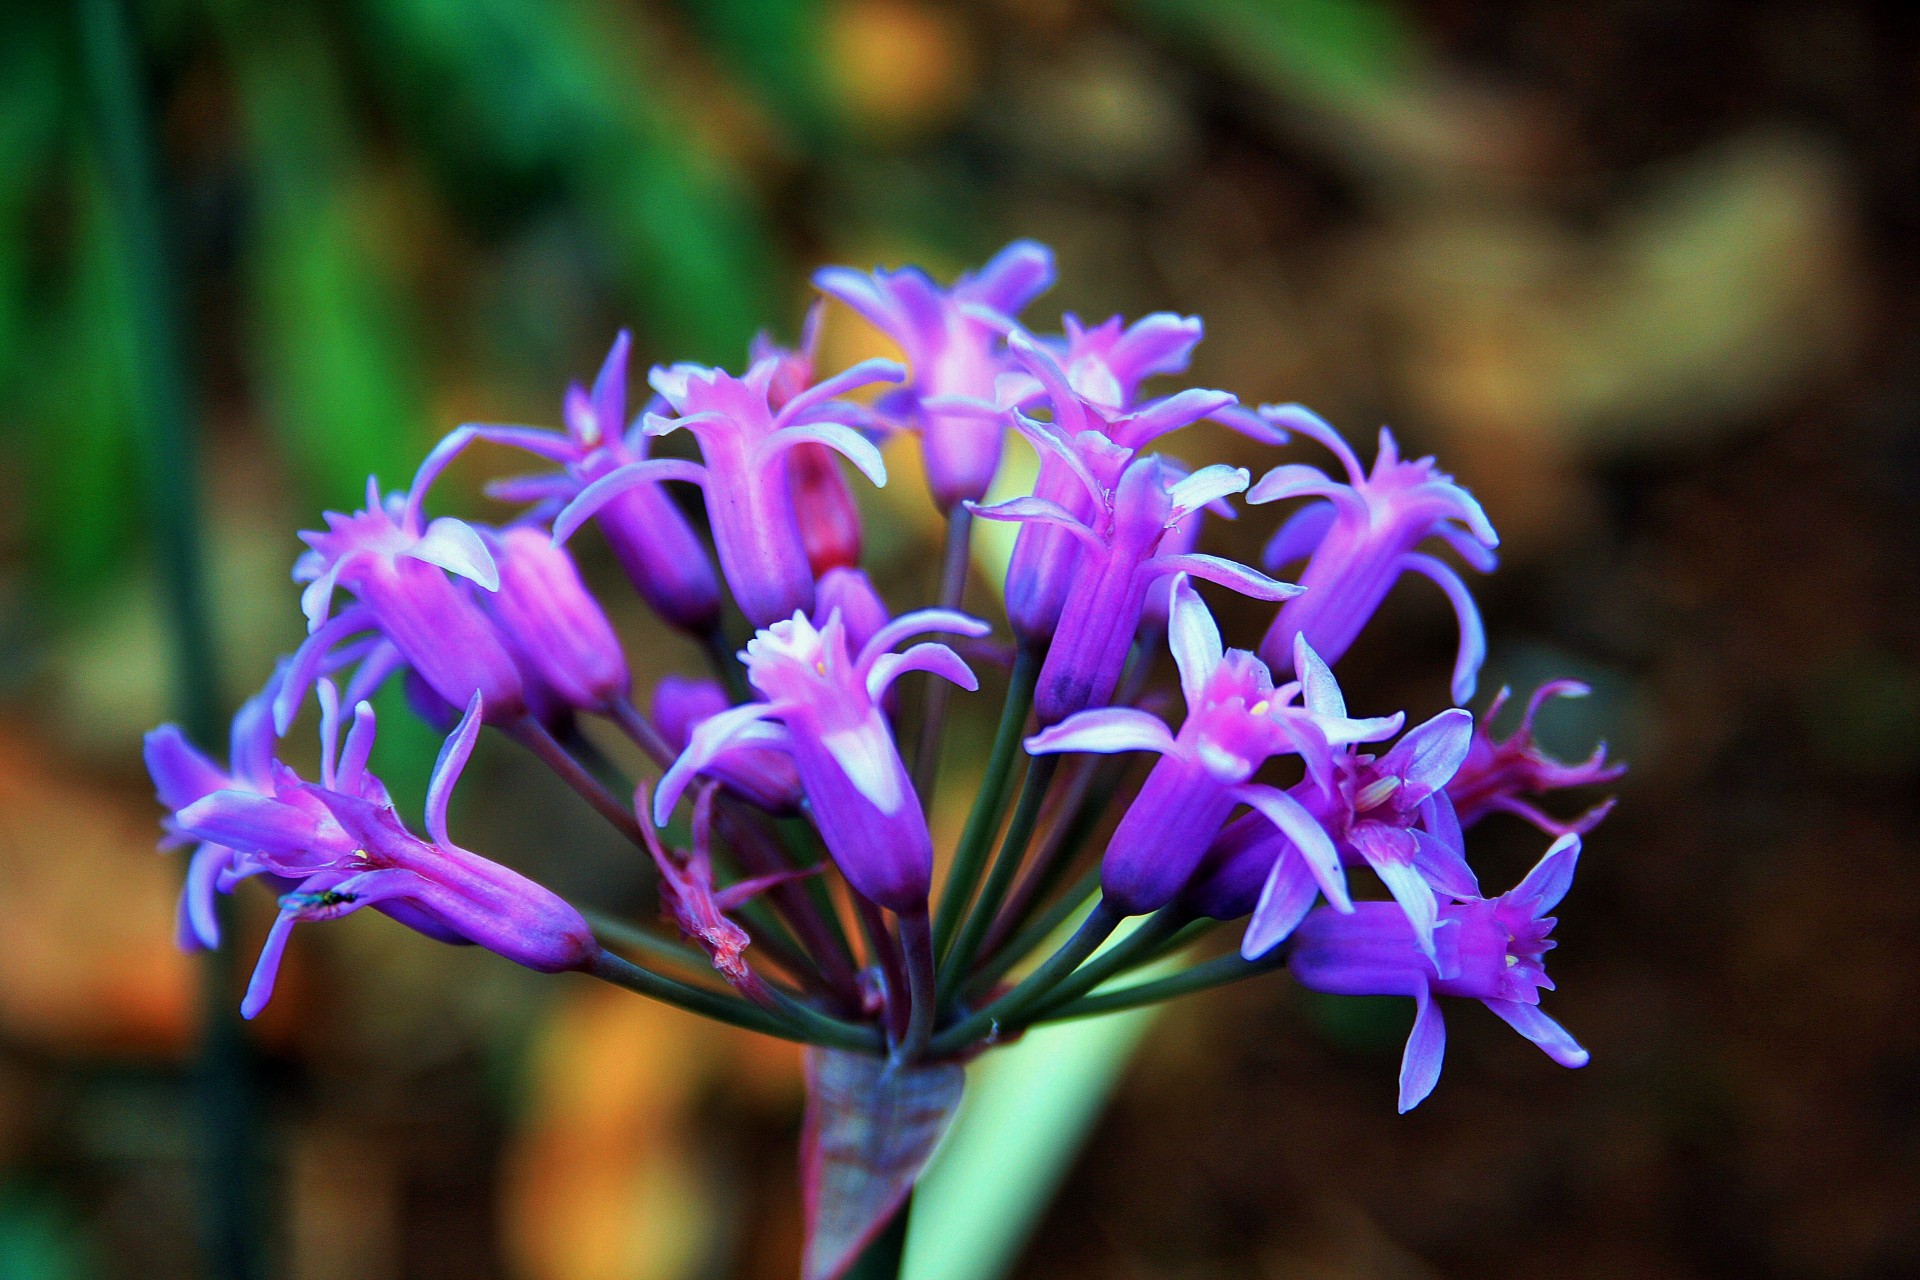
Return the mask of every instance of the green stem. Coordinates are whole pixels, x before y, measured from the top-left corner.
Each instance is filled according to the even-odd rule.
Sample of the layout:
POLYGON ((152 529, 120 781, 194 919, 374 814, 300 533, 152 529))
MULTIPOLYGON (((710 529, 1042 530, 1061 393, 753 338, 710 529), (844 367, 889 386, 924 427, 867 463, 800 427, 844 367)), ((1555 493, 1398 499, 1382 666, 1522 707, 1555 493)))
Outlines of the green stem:
POLYGON ((815 1025, 802 1026, 742 998, 685 983, 642 968, 603 948, 584 968, 589 975, 711 1019, 793 1041, 875 1053, 883 1046, 876 1030, 815 1015, 831 1028, 829 1034, 815 1025))
POLYGON ((1012 775, 1031 706, 1040 662, 1039 655, 1023 647, 1017 655, 985 774, 966 821, 942 894, 934 924, 933 943, 935 957, 944 957, 975 892, 1008 799, 1012 775))
POLYGON ((1043 913, 1025 926, 996 950, 990 961, 977 970, 969 980, 970 993, 976 994, 988 988, 1023 958, 1042 944, 1066 922, 1101 886, 1101 867, 1097 863, 1087 870, 1075 884, 1043 913))
MULTIPOLYGON (((913 786, 923 805, 930 805, 937 778, 940 750, 951 686, 944 679, 929 677, 926 681, 925 697, 911 773, 913 786)), ((957 610, 963 599, 969 562, 972 513, 962 505, 949 511, 937 607, 957 610)))
POLYGON ((928 916, 924 909, 917 913, 899 917, 899 933, 909 987, 910 1017, 906 1033, 895 1055, 895 1063, 911 1063, 924 1051, 930 1038, 937 1006, 934 957, 928 916))
POLYGON ((944 1003, 958 993, 1007 892, 1011 887, 1039 819, 1051 783, 1059 767, 1060 757, 1054 754, 1031 758, 1016 809, 979 898, 966 918, 946 959, 941 978, 941 996, 944 1003))
POLYGON ((1124 918, 1103 900, 1095 906, 1069 941, 1008 993, 935 1036, 928 1050, 934 1057, 957 1052, 981 1038, 996 1039, 1011 1025, 1018 1025, 1021 1016, 1034 1007, 1099 947, 1124 918))
POLYGON ((1278 953, 1250 962, 1235 954, 1218 957, 1166 978, 1123 988, 1116 991, 1091 995, 1042 1013, 1034 1022, 1054 1022, 1093 1016, 1134 1008, 1213 988, 1271 971, 1285 965, 1284 948, 1278 953))
POLYGON ((1082 966, 1051 992, 1036 1008, 1041 1015, 1086 994, 1117 974, 1147 962, 1162 946, 1182 931, 1192 918, 1183 911, 1170 907, 1151 915, 1123 939, 1082 966))
POLYGON ((581 914, 602 944, 609 943, 660 961, 679 965, 696 973, 705 973, 711 970, 711 962, 706 954, 690 946, 659 936, 636 925, 593 910, 582 909, 581 914))
MULTIPOLYGON (((169 255, 165 213, 135 39, 121 0, 87 0, 77 8, 83 83, 109 202, 109 228, 129 286, 131 405, 143 476, 143 496, 169 621, 175 706, 186 735, 205 746, 222 738, 216 657, 206 601, 198 522, 197 471, 198 453, 177 283, 169 255)), ((208 952, 201 962, 201 1040, 197 1073, 202 1222, 207 1276, 249 1280, 265 1271, 265 1249, 259 1228, 260 1172, 252 1057, 238 1012, 239 984, 230 953, 208 952)), ((232 936, 232 906, 222 902, 223 931, 232 936)))
POLYGON ((567 751, 544 725, 530 715, 503 727, 506 733, 534 754, 624 836, 643 850, 647 848, 646 839, 634 814, 567 751))

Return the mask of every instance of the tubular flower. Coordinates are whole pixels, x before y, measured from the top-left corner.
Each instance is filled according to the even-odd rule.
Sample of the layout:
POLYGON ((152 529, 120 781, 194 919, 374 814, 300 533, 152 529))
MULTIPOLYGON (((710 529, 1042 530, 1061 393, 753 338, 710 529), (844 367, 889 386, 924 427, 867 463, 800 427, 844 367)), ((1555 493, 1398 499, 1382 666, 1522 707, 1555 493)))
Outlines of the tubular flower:
POLYGON ((1158 455, 1136 458, 1098 431, 1084 431, 1069 440, 1038 430, 1034 437, 1065 462, 1092 504, 1093 515, 1083 520, 1059 504, 1040 497, 1015 498, 993 506, 972 508, 979 517, 1061 528, 1082 544, 1081 557, 1039 675, 1034 706, 1042 724, 1053 724, 1078 711, 1106 703, 1111 698, 1140 624, 1149 589, 1156 578, 1183 571, 1262 600, 1284 600, 1302 590, 1225 559, 1197 553, 1162 554, 1166 534, 1202 507, 1247 487, 1248 472, 1216 463, 1189 475, 1158 455))
POLYGON ((879 408, 920 433, 927 476, 937 505, 944 511, 962 501, 982 498, 1001 462, 1004 430, 993 414, 996 378, 1007 369, 1001 337, 1021 310, 1055 281, 1052 251, 1029 240, 1011 243, 977 273, 963 275, 944 290, 917 267, 867 274, 843 267, 824 268, 813 277, 817 289, 846 304, 896 343, 906 355, 912 378, 900 393, 884 400, 879 408))
MULTIPOLYGON (((861 558, 862 532, 858 508, 852 491, 831 449, 815 443, 795 446, 788 454, 789 484, 807 558, 817 578, 836 568, 856 568, 861 558)), ((781 348, 766 334, 757 335, 749 350, 751 362, 772 357, 779 362, 770 384, 769 402, 776 411, 812 384, 824 303, 816 303, 808 312, 798 348, 781 348)), ((871 430, 863 415, 845 413, 848 422, 871 430)))
MULTIPOLYGON (((562 472, 522 477, 497 483, 489 492, 507 501, 533 501, 546 507, 571 501, 593 483, 613 473, 648 461, 648 438, 638 421, 628 425, 626 414, 630 337, 623 329, 616 338, 590 392, 576 384, 569 387, 563 402, 564 432, 516 426, 467 425, 448 436, 435 453, 452 456, 477 438, 521 449, 562 466, 562 472)), ((716 626, 720 617, 720 588, 709 554, 682 511, 659 482, 678 474, 671 464, 655 479, 643 472, 593 509, 593 520, 636 591, 662 620, 693 634, 706 634, 716 626)))
POLYGON ((702 486, 722 572, 741 610, 755 626, 764 626, 813 604, 814 578, 794 508, 788 477, 788 452, 803 444, 824 445, 850 459, 875 485, 885 485, 886 471, 877 448, 854 428, 830 415, 849 416, 835 397, 864 385, 901 379, 900 366, 885 360, 868 360, 791 397, 776 411, 769 402, 773 380, 780 369, 779 356, 758 359, 744 377, 689 364, 653 369, 649 380, 677 416, 646 415, 646 433, 659 436, 685 427, 699 443, 705 465, 668 460, 638 463, 616 470, 587 487, 554 520, 555 539, 563 540, 610 499, 633 486, 665 478, 685 480, 702 486))
MULTIPOLYGON (((1040 462, 1032 496, 1057 505, 1084 523, 1096 515, 1096 501, 1067 460, 1085 436, 1088 450, 1134 454, 1166 434, 1236 406, 1230 393, 1195 388, 1134 408, 1133 400, 1140 378, 1164 368, 1184 368, 1187 349, 1198 336, 1198 323, 1155 316, 1134 327, 1144 331, 1137 355, 1122 348, 1126 334, 1107 348, 1075 353, 1070 344, 1065 370, 1047 350, 1017 331, 1009 336, 1009 350, 1026 375, 1003 378, 998 391, 1009 404, 1020 430, 1035 442, 1040 462), (1011 404, 1029 407, 1042 398, 1052 407, 1052 422, 1036 421, 1011 404), (1126 356, 1117 371, 1109 361, 1116 347, 1126 356)), ((1007 610, 1013 629, 1027 644, 1042 644, 1052 635, 1081 561, 1080 544, 1070 532, 1046 523, 1029 523, 1019 531, 1007 574, 1007 610)), ((1279 432, 1264 432, 1262 439, 1272 443, 1285 438, 1279 432)), ((1101 329, 1119 328, 1117 318, 1101 329)))
POLYGON ((1604 784, 1620 777, 1627 766, 1606 761, 1606 744, 1599 745, 1588 759, 1572 765, 1546 757, 1534 741, 1533 726, 1538 710, 1551 697, 1587 697, 1590 687, 1576 680, 1558 680, 1540 686, 1528 700, 1519 728, 1505 740, 1494 739, 1490 726, 1508 699, 1509 691, 1503 687, 1495 696, 1469 746, 1464 762, 1446 787, 1462 826, 1470 826, 1491 812, 1504 811, 1522 817, 1549 835, 1586 834, 1612 809, 1613 799, 1602 800, 1572 820, 1555 819, 1523 796, 1540 796, 1555 790, 1604 784))
POLYGON ((1326 446, 1345 468, 1347 483, 1339 483, 1314 466, 1287 463, 1268 472, 1248 491, 1248 503, 1259 504, 1301 497, 1316 499, 1291 517, 1270 540, 1262 559, 1270 572, 1296 560, 1307 560, 1300 579, 1306 593, 1282 606, 1261 646, 1261 653, 1276 667, 1292 655, 1294 636, 1304 634, 1315 651, 1331 664, 1343 656, 1404 571, 1420 573, 1439 585, 1457 614, 1461 634, 1451 688, 1456 705, 1471 699, 1486 649, 1479 613, 1464 583, 1450 566, 1415 548, 1431 537, 1440 537, 1472 566, 1484 572, 1494 568, 1498 537, 1473 496, 1435 468, 1432 458, 1403 462, 1391 433, 1383 428, 1372 472, 1365 472, 1347 443, 1325 422, 1297 406, 1262 409, 1262 415, 1326 446))
POLYGON ((499 590, 484 596, 481 603, 515 653, 536 677, 537 683, 567 707, 598 712, 627 697, 631 683, 623 650, 603 610, 586 588, 570 556, 543 531, 528 525, 480 535, 499 569, 499 590))
MULTIPOLYGON (((407 493, 382 497, 375 480, 369 478, 366 508, 351 515, 325 512, 326 530, 301 533, 310 549, 294 564, 294 579, 308 584, 301 595, 310 633, 292 660, 273 707, 276 731, 286 733, 308 688, 348 637, 376 631, 391 647, 392 660, 403 661, 445 701, 463 707, 478 693, 492 718, 505 723, 526 713, 526 700, 519 668, 478 603, 449 578, 450 573, 492 593, 500 586, 498 567, 476 530, 464 521, 442 516, 423 526, 421 507, 427 489, 451 456, 437 451, 424 461, 407 493), (344 586, 356 600, 337 615, 330 613, 334 592, 344 586)), ((375 657, 383 671, 393 668, 375 657)))
POLYGON ((339 733, 339 707, 330 681, 322 681, 322 770, 319 784, 304 783, 285 765, 274 763, 274 790, 230 789, 208 793, 174 814, 178 831, 235 852, 221 888, 258 873, 296 884, 284 894, 241 1010, 254 1017, 269 1000, 289 933, 296 922, 337 918, 370 905, 437 940, 478 944, 530 968, 552 973, 581 966, 597 949, 589 929, 574 908, 529 879, 451 843, 446 822, 448 800, 472 749, 482 718, 478 693, 442 750, 429 784, 426 818, 431 843, 410 834, 395 813, 385 788, 366 768, 376 730, 372 706, 360 703, 343 742, 339 733))
MULTIPOLYGON (((166 848, 195 841, 193 836, 181 829, 176 814, 208 796, 229 791, 272 797, 276 789, 276 736, 270 707, 284 673, 284 663, 265 688, 240 707, 231 724, 228 767, 224 769, 194 747, 176 725, 162 725, 145 735, 143 756, 160 802, 168 812, 162 824, 167 832, 166 848)), ((221 944, 215 896, 249 873, 239 869, 240 854, 227 846, 200 842, 192 853, 179 903, 176 936, 182 950, 214 950, 221 944)))
POLYGON ((1399 1082, 1399 1111, 1407 1112, 1431 1093, 1441 1071, 1446 1029, 1434 995, 1476 998, 1564 1067, 1583 1067, 1590 1057, 1561 1026, 1538 1009, 1540 990, 1554 988, 1544 969, 1543 956, 1556 945, 1549 935, 1556 920, 1545 914, 1556 906, 1570 886, 1581 845, 1578 835, 1562 835, 1517 887, 1495 899, 1466 901, 1442 908, 1437 960, 1421 948, 1405 915, 1387 903, 1358 903, 1349 915, 1321 908, 1309 915, 1296 934, 1287 964, 1295 979, 1311 990, 1340 995, 1407 995, 1417 1000, 1417 1018, 1404 1053, 1399 1082))
POLYGON ((1186 884, 1234 808, 1245 803, 1302 852, 1329 899, 1344 908, 1349 902, 1336 848, 1314 816, 1287 792, 1250 781, 1261 765, 1275 754, 1299 754, 1312 776, 1328 776, 1334 744, 1377 740, 1396 731, 1400 719, 1355 720, 1317 708, 1293 706, 1277 697, 1267 667, 1248 650, 1224 650, 1217 626, 1184 574, 1175 579, 1169 636, 1188 712, 1177 737, 1157 717, 1132 708, 1111 707, 1081 712, 1027 740, 1029 753, 1153 751, 1161 756, 1111 838, 1101 864, 1105 899, 1124 914, 1144 913, 1168 904, 1186 884))
POLYGON ((654 821, 663 826, 690 780, 724 750, 746 746, 780 748, 793 759, 816 827, 847 882, 870 900, 902 915, 925 911, 932 870, 932 846, 924 812, 908 778, 890 728, 878 704, 895 680, 910 671, 925 671, 971 690, 978 685, 969 667, 943 643, 920 643, 899 654, 890 650, 904 638, 933 630, 982 637, 991 628, 964 614, 935 609, 908 613, 886 625, 853 657, 837 613, 817 628, 803 613, 759 632, 743 652, 749 679, 768 701, 736 707, 704 722, 662 780, 654 801, 654 821))

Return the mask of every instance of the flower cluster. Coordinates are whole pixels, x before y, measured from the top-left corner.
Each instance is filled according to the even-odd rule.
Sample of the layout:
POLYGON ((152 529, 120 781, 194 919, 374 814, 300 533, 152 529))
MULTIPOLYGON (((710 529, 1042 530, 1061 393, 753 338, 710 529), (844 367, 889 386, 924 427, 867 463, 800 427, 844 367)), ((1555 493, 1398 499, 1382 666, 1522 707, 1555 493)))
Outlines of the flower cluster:
POLYGON ((1403 1111, 1434 1087, 1444 1041, 1438 996, 1476 998, 1566 1066, 1587 1055, 1539 1006, 1554 908, 1606 803, 1557 819, 1546 796, 1616 778, 1603 750, 1577 765, 1552 760, 1534 744, 1532 718, 1544 698, 1583 692, 1569 681, 1544 686, 1505 739, 1467 709, 1487 646, 1467 583, 1443 554, 1480 573, 1495 568, 1495 530, 1469 492, 1383 431, 1370 468, 1330 425, 1298 406, 1244 407, 1229 391, 1157 385, 1184 372, 1203 325, 1173 313, 1030 329, 1020 315, 1055 279, 1051 252, 1021 241, 947 287, 920 271, 826 270, 797 348, 757 339, 744 372, 666 363, 648 372, 649 401, 629 404, 630 339, 621 333, 592 385, 566 391, 557 428, 472 423, 448 434, 400 494, 371 482, 363 510, 328 514, 293 567, 310 634, 238 716, 224 765, 163 726, 146 743, 170 841, 195 846, 180 913, 183 945, 219 945, 215 897, 252 878, 274 886, 280 905, 244 1009, 267 1003, 293 925, 372 908, 437 941, 476 944, 538 971, 580 970, 716 1017, 911 1070, 950 1065, 1039 1021, 1085 1016, 1283 967, 1318 992, 1412 996, 1419 1011, 1400 1077, 1403 1111), (659 921, 600 919, 449 837, 448 802, 483 726, 533 753, 647 855, 659 875, 659 921), (1408 729, 1404 714, 1352 714, 1333 670, 1408 572, 1437 585, 1459 618, 1448 710, 1408 729), (937 587, 901 611, 863 570, 862 489, 887 485, 894 438, 915 443, 949 539, 937 587), (397 676, 413 709, 447 733, 418 835, 370 769, 376 689, 397 676), (704 646, 712 669, 635 683, 641 673, 573 557, 604 548, 653 618, 704 646), (991 756, 969 773, 969 817, 945 858, 928 817, 953 686, 976 696, 983 680, 1003 698, 991 756), (437 478, 477 443, 533 456, 540 468, 489 489, 518 511, 496 526, 427 512, 437 478), (1540 864, 1510 892, 1488 897, 1468 860, 1466 832, 1499 812, 1526 820, 1554 840, 1540 864), (892 339, 902 357, 818 372, 817 336, 833 301, 892 339), (1203 551, 1209 519, 1288 503, 1259 568, 1203 551), (1242 596, 1271 620, 1254 648, 1228 648, 1201 587, 1242 596), (973 571, 969 542, 980 520, 1017 526, 1004 582, 973 571), (322 741, 317 779, 284 762, 282 742, 312 700, 322 741), (1189 952, 1220 922, 1242 922, 1225 953, 1149 981, 1136 970, 1189 952), (1008 447, 1037 453, 1031 490, 986 500, 1008 447), (1175 432, 1198 453, 1228 433, 1262 471, 1163 451, 1175 432), (625 738, 637 789, 592 736, 625 738), (1159 672, 1174 673, 1185 714, 1170 724, 1159 672), (1292 456, 1301 447, 1332 453, 1339 478, 1292 456))

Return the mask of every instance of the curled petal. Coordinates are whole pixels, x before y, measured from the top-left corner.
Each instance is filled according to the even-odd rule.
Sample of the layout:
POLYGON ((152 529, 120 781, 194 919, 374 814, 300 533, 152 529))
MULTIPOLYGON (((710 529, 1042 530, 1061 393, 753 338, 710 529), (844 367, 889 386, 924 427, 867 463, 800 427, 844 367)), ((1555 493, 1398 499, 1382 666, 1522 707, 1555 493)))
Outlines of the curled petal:
POLYGON ((1184 573, 1174 577, 1167 639, 1179 673, 1184 697, 1190 712, 1200 706, 1206 685, 1222 662, 1224 654, 1223 642, 1216 622, 1184 573))
POLYGON ((1580 835, 1568 834, 1556 839, 1541 860, 1507 896, 1508 900, 1529 909, 1538 917, 1553 909, 1561 900, 1571 885, 1582 846, 1580 835))
POLYGON ((1212 464, 1196 471, 1173 484, 1168 490, 1168 496, 1177 518, 1193 512, 1229 495, 1239 493, 1246 489, 1250 478, 1249 470, 1222 464, 1212 464))
POLYGON ((784 731, 764 732, 774 727, 762 724, 766 717, 777 714, 772 705, 755 702, 722 711, 701 722, 693 732, 686 748, 663 775, 653 797, 653 820, 657 826, 665 826, 686 787, 723 751, 739 745, 783 745, 785 740, 784 731))
POLYGON ((705 469, 697 464, 677 459, 652 459, 625 465, 603 476, 580 491, 555 519, 553 540, 556 545, 562 544, 602 507, 616 496, 640 484, 679 480, 704 486, 707 479, 705 469))
POLYGON ((405 552, 409 557, 440 567, 458 576, 469 579, 488 591, 497 591, 499 584, 499 572, 493 558, 474 529, 463 521, 450 517, 440 517, 431 523, 423 536, 405 552))
POLYGON ((1330 668, 1307 641, 1303 631, 1295 636, 1294 653, 1295 670, 1299 677, 1303 703, 1309 711, 1322 718, 1340 720, 1348 718, 1343 694, 1330 668))
POLYGON ((1337 516, 1337 510, 1331 502, 1314 502, 1293 513, 1263 548, 1260 559, 1261 567, 1270 573, 1277 572, 1288 564, 1307 559, 1325 539, 1337 516))
POLYGON ((1251 598, 1268 601, 1284 600, 1302 594, 1304 587, 1278 581, 1236 562, 1215 556, 1197 553, 1186 554, 1156 557, 1145 562, 1142 567, 1153 577, 1180 571, 1219 584, 1251 598))
POLYGON ((1097 534, 1065 508, 1049 500, 1032 496, 1022 496, 988 506, 968 500, 964 505, 976 517, 999 521, 1048 525, 1062 529, 1093 550, 1104 550, 1104 544, 1097 534))
POLYGON ((1441 1070, 1446 1038, 1442 1014, 1428 987, 1423 982, 1415 993, 1417 1008, 1415 1023, 1406 1045, 1399 1080, 1398 1111, 1404 1115, 1428 1096, 1437 1083, 1441 1070))
POLYGON ((1351 913, 1352 907, 1338 853, 1331 839, 1316 819, 1296 800, 1279 789, 1261 784, 1245 784, 1234 789, 1234 796, 1259 812, 1298 848, 1329 901, 1338 910, 1351 913))
POLYGON ((883 653, 875 660, 866 677, 866 687, 870 698, 877 702, 900 676, 915 671, 937 675, 971 692, 977 690, 979 682, 970 668, 948 645, 928 642, 913 646, 901 654, 883 653))
POLYGON ((1409 553, 1400 561, 1404 567, 1427 577, 1440 587, 1455 610, 1460 630, 1460 641, 1452 681, 1452 693, 1456 704, 1463 704, 1472 698, 1477 682, 1478 672, 1485 659, 1486 640, 1479 612, 1466 585, 1452 569, 1440 561, 1422 553, 1409 553))
POLYGON ((452 792, 469 759, 479 732, 482 714, 482 696, 477 690, 469 702, 462 719, 443 744, 430 777, 426 803, 426 825, 433 840, 440 845, 452 845, 447 826, 448 806, 452 792))
POLYGON ((1441 790, 1465 761, 1473 736, 1472 714, 1455 706, 1409 731, 1379 762, 1380 773, 1400 778, 1405 809, 1441 790))
POLYGON ((1305 496, 1313 496, 1338 501, 1350 496, 1350 488, 1335 481, 1319 468, 1307 464, 1291 463, 1275 467, 1262 476, 1247 492, 1246 500, 1249 505, 1258 505, 1305 496))
POLYGON ((1501 999, 1487 999, 1482 1002, 1522 1035, 1537 1045, 1558 1064, 1571 1068, 1584 1067, 1590 1060, 1590 1054, 1562 1027, 1553 1019, 1539 1010, 1537 1005, 1501 999))
POLYGON ((832 422, 818 422, 786 426, 769 436, 756 452, 755 460, 762 465, 790 449, 805 444, 820 444, 846 457, 878 488, 887 484, 887 471, 879 449, 852 427, 832 422))
POLYGON ((1144 711, 1121 707, 1106 707, 1079 712, 1027 739, 1024 746, 1031 755, 1074 752, 1104 754, 1143 751, 1171 754, 1178 750, 1174 736, 1160 719, 1144 711))
POLYGON ((243 999, 241 1010, 243 1017, 250 1020, 258 1015, 270 1001, 287 942, 296 917, 284 910, 276 918, 269 931, 243 999))
POLYGON ((856 665, 865 666, 907 637, 930 632, 944 632, 978 638, 991 633, 990 623, 955 610, 930 608, 905 613, 887 623, 874 633, 862 648, 856 665))
POLYGON ((1052 250, 1036 241, 1022 239, 1010 243, 968 280, 956 285, 956 293, 1010 315, 1020 311, 1037 296, 1051 288, 1056 278, 1056 269, 1052 250))

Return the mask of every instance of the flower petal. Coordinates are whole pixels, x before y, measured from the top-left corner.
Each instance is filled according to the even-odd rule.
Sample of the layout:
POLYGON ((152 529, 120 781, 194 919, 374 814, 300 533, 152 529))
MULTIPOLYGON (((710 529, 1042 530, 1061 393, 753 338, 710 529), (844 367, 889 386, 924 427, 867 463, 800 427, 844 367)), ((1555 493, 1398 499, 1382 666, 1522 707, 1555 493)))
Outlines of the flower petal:
POLYGON ((1197 553, 1186 554, 1156 557, 1145 562, 1142 567, 1152 577, 1181 571, 1213 582, 1255 599, 1270 601, 1284 600, 1302 594, 1304 587, 1277 581, 1241 564, 1215 556, 1197 553))
POLYGON ((1415 1107, 1431 1093, 1440 1075, 1446 1040, 1444 1022, 1438 1005, 1427 986, 1423 983, 1416 992, 1417 1010, 1415 1022, 1405 1048, 1399 1080, 1398 1111, 1403 1114, 1415 1107))
POLYGON ((471 754, 480 728, 482 712, 482 695, 477 689, 468 704, 462 719, 443 744, 431 774, 427 793, 425 817, 430 836, 438 844, 449 847, 452 843, 447 827, 447 816, 450 797, 471 754))
POLYGON ((1505 898, 1509 902, 1529 909, 1536 918, 1553 909, 1561 900, 1571 885, 1582 846, 1579 834, 1567 834, 1556 839, 1541 860, 1505 898))
POLYGON ((1234 789, 1235 797, 1256 810, 1292 841, 1299 850, 1329 901, 1339 911, 1350 912, 1352 907, 1338 853, 1331 839, 1315 818, 1297 800, 1276 788, 1261 784, 1245 784, 1234 789))
POLYGON ((855 788, 885 815, 898 811, 904 799, 899 758, 890 729, 880 711, 873 709, 865 721, 850 728, 824 733, 820 742, 834 758, 855 788))
POLYGON ((1452 681, 1452 694, 1457 705, 1471 701, 1477 682, 1477 676, 1486 654, 1486 640, 1479 612, 1468 588, 1450 567, 1425 553, 1409 553, 1401 558, 1402 566, 1427 577, 1440 587, 1454 608, 1460 629, 1460 640, 1452 681))
POLYGON ((1464 762, 1473 737, 1473 719, 1469 711, 1456 707, 1445 711, 1407 732, 1379 762, 1378 772, 1401 779, 1401 808, 1408 808, 1443 789, 1464 762))
POLYGON ((870 699, 878 702, 898 677, 911 672, 923 672, 939 676, 969 691, 977 691, 978 681, 971 669, 952 649, 943 644, 929 642, 916 645, 901 654, 883 653, 875 661, 866 676, 866 688, 870 699))
POLYGON ((640 484, 676 480, 703 485, 707 482, 704 468, 688 461, 676 459, 650 459, 625 465, 601 477, 581 490, 555 518, 553 526, 553 540, 556 545, 564 543, 605 504, 620 494, 640 484))
POLYGON ((1522 1035, 1540 1047, 1554 1061, 1565 1067, 1576 1068, 1587 1065, 1591 1056, 1567 1031, 1535 1005, 1500 999, 1487 999, 1482 1002, 1522 1035))
POLYGON ((1257 960, 1291 935, 1305 917, 1320 891, 1312 869, 1293 845, 1287 844, 1282 849, 1264 884, 1242 940, 1240 952, 1244 959, 1257 960))
POLYGON ((465 522, 452 517, 440 517, 431 523, 424 534, 404 554, 414 559, 436 565, 456 575, 471 580, 489 592, 499 590, 499 573, 493 558, 475 530, 465 522))
POLYGON ((1024 744, 1029 754, 1076 752, 1107 754, 1137 751, 1149 751, 1167 754, 1177 751, 1176 740, 1163 721, 1147 712, 1131 708, 1107 707, 1079 712, 1027 739, 1024 744))
POLYGON ((1217 623, 1184 573, 1174 577, 1169 618, 1168 643, 1179 672, 1182 691, 1190 714, 1201 706, 1205 687, 1224 658, 1224 647, 1217 623))

